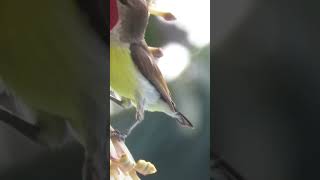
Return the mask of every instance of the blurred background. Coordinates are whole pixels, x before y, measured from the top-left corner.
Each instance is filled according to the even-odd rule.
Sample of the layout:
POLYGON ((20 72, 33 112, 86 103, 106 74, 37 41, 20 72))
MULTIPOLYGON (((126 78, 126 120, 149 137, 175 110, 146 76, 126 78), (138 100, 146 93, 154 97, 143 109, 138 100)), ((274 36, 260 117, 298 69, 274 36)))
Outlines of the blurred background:
MULTIPOLYGON (((162 19, 151 17, 146 36, 149 45, 163 48, 164 56, 158 60, 158 64, 168 83, 174 100, 181 111, 191 120, 195 127, 193 130, 179 127, 175 120, 161 113, 146 113, 145 121, 136 128, 126 142, 133 155, 137 159, 143 159, 153 162, 159 172, 141 179, 191 179, 209 179, 210 131, 210 17, 210 0, 199 0, 197 4, 188 1, 178 0, 174 1, 166 0, 157 0, 156 4, 161 8, 171 11, 177 17, 177 21, 166 23, 162 19)), ((0 180, 32 180, 81 179, 81 172, 83 157, 83 148, 71 139, 62 146, 51 149, 35 144, 5 124, 0 121, 0 180)), ((78 20, 82 22, 87 22, 107 44, 107 39, 101 31, 100 17, 103 11, 95 1, 75 0, 75 5, 83 15, 83 19, 78 20)), ((128 127, 133 121, 135 116, 133 109, 123 110, 110 102, 112 118, 112 125, 120 129, 128 127)), ((27 119, 30 115, 18 104, 12 104, 12 94, 8 93, 0 81, 0 104, 13 110, 27 119)), ((53 17, 52 21, 59 21, 65 31, 72 32, 77 31, 75 24, 61 18, 61 12, 66 13, 62 7, 53 17), (64 23, 69 26, 63 27, 64 23)), ((33 6, 36 1, 31 1, 29 8, 33 8, 24 10, 37 12, 40 8, 33 6)), ((26 27, 37 28, 41 31, 41 27, 32 26, 27 24, 26 27)), ((39 34, 39 40, 43 39, 45 34, 39 34)), ((79 43, 83 42, 79 38, 79 43)))
MULTIPOLYGON (((319 5, 318 1, 280 0, 215 0, 212 11, 214 15, 213 24, 213 57, 212 61, 213 85, 213 102, 212 141, 214 153, 219 155, 243 176, 247 180, 288 180, 319 179, 319 170, 320 148, 319 142, 320 130, 320 70, 319 39, 320 25, 319 20, 320 14, 318 9, 319 5)), ((236 179, 227 177, 218 169, 214 169, 213 176, 215 180, 236 179)))
MULTIPOLYGON (((102 49, 106 49, 108 40, 107 36, 105 11, 106 5, 106 0, 100 0, 91 1, 83 0, 56 0, 46 1, 32 0, 28 1, 10 0, 1 0, 0 5, 0 66, 7 66, 5 58, 16 58, 23 62, 27 62, 33 65, 33 58, 46 57, 51 61, 55 61, 59 58, 71 57, 69 52, 78 52, 87 58, 91 58, 94 60, 105 60, 106 55, 101 53, 102 49), (67 44, 77 44, 71 47, 67 44)), ((68 138, 66 143, 60 146, 50 149, 36 144, 19 133, 3 122, 5 118, 0 110, 0 180, 65 180, 80 180, 83 160, 83 148, 72 139, 68 138)), ((7 89, 1 80, 0 75, 0 109, 4 107, 10 110, 27 121, 31 122, 34 118, 32 114, 19 100, 20 99, 7 89)), ((24 77, 24 66, 19 73, 24 77)), ((41 69, 39 69, 39 76, 41 76, 41 69)), ((55 89, 59 91, 62 89, 55 89)))

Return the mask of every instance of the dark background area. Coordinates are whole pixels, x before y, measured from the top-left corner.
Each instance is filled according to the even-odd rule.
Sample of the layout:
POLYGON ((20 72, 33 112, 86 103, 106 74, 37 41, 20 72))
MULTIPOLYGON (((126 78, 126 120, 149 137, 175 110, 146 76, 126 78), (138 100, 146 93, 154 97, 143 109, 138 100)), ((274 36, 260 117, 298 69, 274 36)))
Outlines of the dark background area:
MULTIPOLYGON (((212 10, 214 17, 212 72, 213 76, 213 112, 212 135, 211 140, 214 152, 222 157, 247 180, 286 180, 319 179, 319 157, 320 147, 319 143, 320 115, 320 88, 319 21, 320 14, 318 9, 319 5, 318 1, 276 0, 216 0, 212 10)), ((219 171, 213 171, 214 180, 225 179, 219 171)))

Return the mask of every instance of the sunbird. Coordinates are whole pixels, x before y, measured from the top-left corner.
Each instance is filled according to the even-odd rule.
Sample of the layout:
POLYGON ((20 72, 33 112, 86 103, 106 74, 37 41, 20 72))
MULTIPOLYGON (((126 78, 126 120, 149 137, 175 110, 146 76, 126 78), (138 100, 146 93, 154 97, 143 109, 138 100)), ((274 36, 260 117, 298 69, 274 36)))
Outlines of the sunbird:
POLYGON ((193 127, 192 123, 180 112, 177 109, 171 97, 169 89, 166 82, 161 73, 156 63, 154 55, 152 51, 148 47, 144 37, 149 18, 150 13, 149 9, 150 1, 142 0, 110 0, 110 7, 115 7, 114 9, 110 9, 110 22, 112 22, 110 33, 110 89, 122 98, 122 102, 129 101, 135 106, 136 110, 135 123, 125 132, 119 134, 123 138, 127 137, 131 132, 144 118, 144 112, 145 110, 153 112, 163 112, 176 119, 179 124, 186 127, 193 127))
MULTIPOLYGON (((107 130, 109 129, 107 121, 109 117, 108 104, 105 97, 109 87, 108 78, 109 74, 107 60, 109 47, 101 34, 102 30, 107 35, 107 29, 105 28, 106 18, 102 16, 105 12, 100 1, 49 0, 51 1, 33 0, 24 1, 14 0, 2 0, 0 7, 0 78, 8 89, 36 114, 36 126, 38 130, 31 135, 34 140, 43 140, 48 136, 60 135, 70 126, 74 137, 84 146, 83 180, 106 180, 108 170, 107 153, 107 130), (50 129, 50 133, 46 135, 45 129, 50 129), (93 26, 101 24, 98 28, 93 26), (95 16, 98 18, 90 18, 95 16)), ((21 123, 16 123, 18 129, 22 131, 28 130, 21 128, 21 123)), ((8 124, 15 124, 13 121, 8 124)))

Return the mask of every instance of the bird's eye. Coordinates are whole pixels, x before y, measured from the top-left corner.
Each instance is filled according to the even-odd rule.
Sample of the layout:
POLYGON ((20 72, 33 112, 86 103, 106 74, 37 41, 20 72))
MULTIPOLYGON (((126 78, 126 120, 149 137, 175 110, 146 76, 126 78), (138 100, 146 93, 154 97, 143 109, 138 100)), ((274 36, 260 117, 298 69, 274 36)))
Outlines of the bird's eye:
POLYGON ((124 5, 128 5, 128 0, 119 0, 121 4, 122 3, 124 5))

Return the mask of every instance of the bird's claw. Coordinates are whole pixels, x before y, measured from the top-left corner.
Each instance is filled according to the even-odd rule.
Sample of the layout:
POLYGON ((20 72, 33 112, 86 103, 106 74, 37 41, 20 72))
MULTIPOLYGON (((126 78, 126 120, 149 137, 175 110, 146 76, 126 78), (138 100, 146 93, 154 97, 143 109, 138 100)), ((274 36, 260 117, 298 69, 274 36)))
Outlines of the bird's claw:
POLYGON ((137 111, 136 113, 136 117, 135 117, 137 122, 138 120, 139 122, 143 120, 144 118, 144 112, 141 112, 137 111))
POLYGON ((110 136, 111 138, 115 138, 120 141, 125 141, 126 137, 127 139, 128 133, 123 133, 118 130, 114 129, 115 130, 111 131, 111 135, 110 136))
POLYGON ((136 116, 135 114, 136 121, 140 121, 139 122, 143 120, 144 118, 144 107, 143 109, 144 103, 144 99, 141 103, 141 104, 138 105, 136 111, 136 116))

